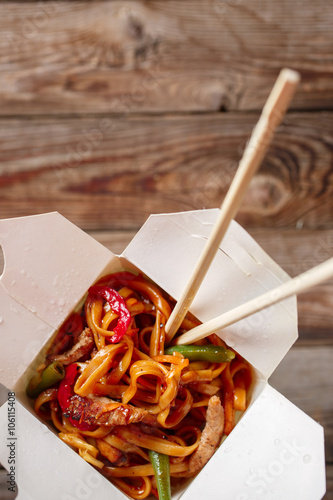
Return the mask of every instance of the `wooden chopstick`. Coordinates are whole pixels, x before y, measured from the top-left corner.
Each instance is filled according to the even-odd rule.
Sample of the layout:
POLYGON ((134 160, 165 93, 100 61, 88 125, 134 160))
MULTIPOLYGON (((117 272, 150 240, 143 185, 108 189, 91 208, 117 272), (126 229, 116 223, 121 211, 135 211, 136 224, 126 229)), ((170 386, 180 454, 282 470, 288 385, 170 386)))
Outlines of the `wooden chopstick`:
POLYGON ((311 269, 269 291, 223 314, 196 327, 177 338, 176 344, 190 344, 231 325, 259 311, 293 295, 299 294, 333 277, 333 257, 311 269))
POLYGON ((196 294, 205 276, 227 230, 241 203, 251 179, 258 169, 271 141, 276 128, 281 122, 298 84, 300 77, 298 73, 289 69, 283 69, 280 73, 265 105, 258 122, 246 147, 234 178, 222 205, 218 219, 207 242, 192 274, 166 325, 166 344, 172 340, 189 309, 196 294))

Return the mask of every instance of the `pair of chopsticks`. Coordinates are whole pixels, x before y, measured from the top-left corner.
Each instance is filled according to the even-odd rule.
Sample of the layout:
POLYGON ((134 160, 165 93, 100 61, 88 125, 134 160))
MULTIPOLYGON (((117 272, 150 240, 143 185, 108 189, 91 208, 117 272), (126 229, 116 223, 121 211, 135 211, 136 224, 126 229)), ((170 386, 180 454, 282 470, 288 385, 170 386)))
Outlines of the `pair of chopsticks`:
MULTIPOLYGON (((227 194, 221 206, 219 217, 216 223, 191 276, 166 325, 166 343, 170 343, 178 330, 189 309, 218 249, 231 221, 236 214, 252 178, 257 171, 269 146, 276 129, 281 122, 296 90, 300 77, 298 73, 289 69, 282 69, 265 105, 258 122, 252 133, 227 194)), ((189 344, 205 337, 288 297, 292 295, 301 293, 310 288, 333 277, 333 257, 325 262, 281 285, 193 329, 177 338, 176 344, 189 344)))

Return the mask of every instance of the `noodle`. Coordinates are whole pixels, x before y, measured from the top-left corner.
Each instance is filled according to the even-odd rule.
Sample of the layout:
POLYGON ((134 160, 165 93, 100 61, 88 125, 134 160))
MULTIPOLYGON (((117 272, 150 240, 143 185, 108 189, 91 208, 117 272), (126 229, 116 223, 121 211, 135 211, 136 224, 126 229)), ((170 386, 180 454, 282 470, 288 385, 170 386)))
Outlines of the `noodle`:
MULTIPOLYGON (((171 478, 186 478, 191 476, 189 465, 200 445, 208 415, 217 412, 223 416, 214 447, 199 466, 203 467, 221 441, 222 434, 229 435, 235 424, 235 411, 246 409, 248 391, 251 381, 250 367, 236 352, 226 351, 232 354, 229 360, 189 359, 179 352, 165 353, 165 326, 174 304, 159 288, 142 277, 125 272, 104 276, 88 293, 82 311, 66 321, 57 334, 55 342, 50 346, 46 359, 39 371, 50 364, 51 355, 59 355, 65 360, 70 347, 74 351, 75 361, 64 362, 65 379, 40 393, 34 402, 35 411, 42 419, 51 421, 60 438, 79 453, 81 457, 95 467, 119 488, 133 499, 143 499, 152 494, 157 495, 156 481, 149 453, 156 452, 169 457, 171 478)), ((214 334, 196 344, 206 348, 227 349, 223 341, 214 334)), ((190 314, 184 320, 179 331, 180 335, 200 323, 190 314)))

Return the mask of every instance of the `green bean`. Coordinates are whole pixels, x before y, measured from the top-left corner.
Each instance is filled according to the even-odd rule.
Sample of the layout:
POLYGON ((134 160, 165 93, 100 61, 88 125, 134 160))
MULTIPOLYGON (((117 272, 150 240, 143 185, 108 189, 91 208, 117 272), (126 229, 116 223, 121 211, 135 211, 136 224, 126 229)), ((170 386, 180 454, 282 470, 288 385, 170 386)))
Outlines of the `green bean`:
POLYGON ((43 391, 51 387, 59 381, 63 379, 65 375, 65 370, 63 366, 60 362, 53 362, 45 368, 41 375, 38 375, 32 378, 29 383, 26 392, 29 398, 35 398, 43 391))
POLYGON ((157 485, 158 493, 159 500, 171 500, 170 472, 169 456, 164 454, 149 450, 149 457, 153 466, 156 481, 157 485))
POLYGON ((210 345, 178 345, 169 347, 165 350, 165 354, 173 354, 173 352, 178 352, 191 361, 208 361, 214 363, 218 363, 229 362, 235 358, 235 353, 232 351, 221 346, 210 345))

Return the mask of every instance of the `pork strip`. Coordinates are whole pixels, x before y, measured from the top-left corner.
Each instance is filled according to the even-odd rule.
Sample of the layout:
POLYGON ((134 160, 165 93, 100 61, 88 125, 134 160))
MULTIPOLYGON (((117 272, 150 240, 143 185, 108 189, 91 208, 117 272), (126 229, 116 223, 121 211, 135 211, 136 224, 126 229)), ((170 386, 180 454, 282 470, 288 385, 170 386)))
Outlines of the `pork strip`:
POLYGON ((148 412, 140 408, 125 404, 122 404, 105 397, 99 397, 91 395, 84 397, 75 395, 71 397, 70 402, 66 415, 77 421, 85 422, 91 425, 103 425, 108 426, 123 425, 127 425, 131 423, 141 422, 146 416, 148 412))
POLYGON ((190 474, 194 474, 201 470, 212 456, 219 445, 223 434, 224 426, 224 410, 219 397, 214 395, 209 400, 206 416, 206 424, 201 436, 198 448, 195 451, 192 455, 189 461, 189 467, 188 471, 190 474))
POLYGON ((101 454, 108 459, 110 463, 114 466, 119 467, 124 466, 128 466, 129 462, 127 454, 111 445, 102 439, 96 439, 97 446, 101 454))
POLYGON ((64 353, 59 355, 48 355, 46 358, 53 362, 56 361, 60 362, 65 366, 73 363, 77 361, 82 357, 90 352, 94 345, 94 341, 93 334, 90 328, 86 327, 81 333, 78 338, 77 343, 73 345, 73 347, 64 353))

